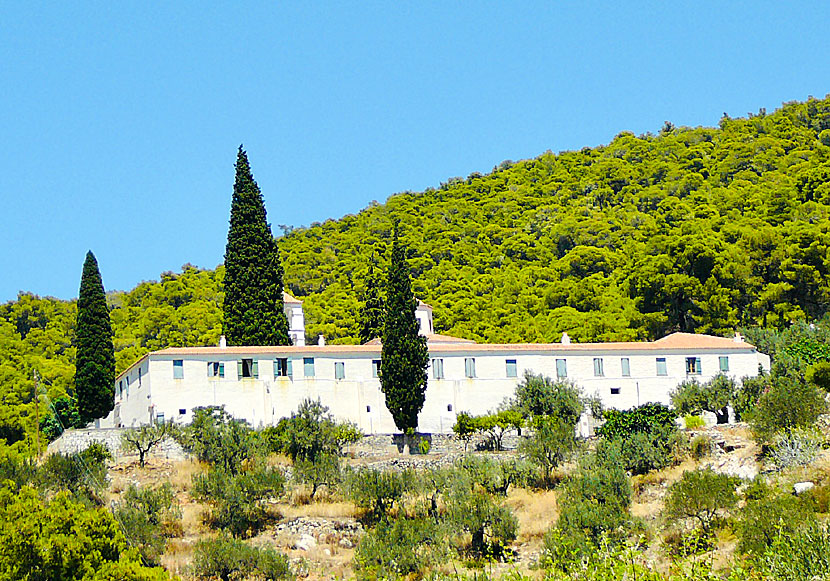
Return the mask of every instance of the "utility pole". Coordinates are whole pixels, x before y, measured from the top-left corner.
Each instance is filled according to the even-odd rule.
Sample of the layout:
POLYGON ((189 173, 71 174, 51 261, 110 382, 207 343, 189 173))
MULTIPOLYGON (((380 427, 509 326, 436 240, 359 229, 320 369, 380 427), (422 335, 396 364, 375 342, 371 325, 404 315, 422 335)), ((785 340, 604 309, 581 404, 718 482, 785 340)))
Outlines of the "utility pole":
POLYGON ((34 388, 34 394, 35 412, 36 420, 35 433, 37 452, 38 457, 40 457, 41 451, 39 433, 39 408, 38 404, 39 398, 39 390, 38 377, 37 370, 33 370, 34 388))

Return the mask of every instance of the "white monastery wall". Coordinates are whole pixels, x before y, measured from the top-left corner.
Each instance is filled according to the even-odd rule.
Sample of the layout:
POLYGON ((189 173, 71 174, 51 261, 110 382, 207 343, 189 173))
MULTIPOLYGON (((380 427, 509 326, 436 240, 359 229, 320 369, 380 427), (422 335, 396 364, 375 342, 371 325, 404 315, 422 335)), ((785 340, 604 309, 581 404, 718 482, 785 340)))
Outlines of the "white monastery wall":
MULTIPOLYGON (((184 423, 191 421, 194 407, 224 405, 227 412, 256 426, 271 425, 293 412, 304 398, 319 398, 337 418, 354 422, 366 433, 392 433, 396 430, 373 370, 373 360, 380 360, 380 346, 350 346, 255 348, 210 348, 174 349, 151 353, 130 368, 116 380, 116 410, 102 423, 102 427, 140 425, 159 418, 184 423), (280 357, 291 361, 291 377, 275 377, 274 361, 280 357), (257 361, 256 377, 238 377, 241 359, 257 361), (224 377, 209 377, 209 364, 223 364, 224 377), (307 376, 303 358, 313 358, 313 376, 307 376), (342 368, 343 378, 336 378, 336 365, 342 368), (129 391, 119 385, 129 377, 129 391), (180 361, 181 377, 173 369, 180 361), (137 369, 142 368, 140 386, 137 369)), ((721 357, 729 358, 726 374, 736 379, 757 374, 759 365, 769 369, 769 358, 743 342, 721 348, 661 349, 654 344, 633 344, 630 350, 592 345, 529 345, 433 344, 430 348, 431 365, 425 405, 419 417, 421 432, 449 433, 459 411, 481 414, 496 408, 505 398, 512 397, 526 370, 557 379, 557 360, 564 360, 568 379, 575 382, 586 395, 597 395, 607 407, 625 409, 648 402, 669 403, 669 392, 687 378, 705 382, 720 373, 721 357), (443 379, 434 379, 432 361, 443 360, 443 379), (700 359, 698 375, 696 362, 691 365, 696 372, 687 374, 687 358, 700 359), (658 375, 657 358, 665 358, 665 375, 658 375), (468 359, 474 360, 475 377, 467 378, 468 359), (515 361, 515 377, 508 377, 507 360, 515 361), (603 376, 596 376, 594 359, 601 359, 603 376), (628 358, 630 375, 623 375, 621 359, 628 358)))

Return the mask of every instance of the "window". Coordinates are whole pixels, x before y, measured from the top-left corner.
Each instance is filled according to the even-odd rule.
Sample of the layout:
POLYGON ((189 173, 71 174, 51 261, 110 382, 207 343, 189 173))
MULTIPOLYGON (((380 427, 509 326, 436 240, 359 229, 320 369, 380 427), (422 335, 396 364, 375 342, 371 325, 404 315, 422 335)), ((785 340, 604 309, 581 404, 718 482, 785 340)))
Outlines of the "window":
POLYGON ((183 379, 183 360, 173 360, 173 379, 183 379))
POLYGON ((335 375, 335 379, 341 380, 345 378, 345 366, 344 362, 335 362, 334 367, 335 375))
POLYGON ((380 374, 381 364, 381 360, 372 360, 372 377, 374 378, 378 378, 380 374))
POLYGON ((258 378, 258 361, 253 359, 242 359, 237 361, 238 377, 241 378, 258 378))
POLYGON ((565 359, 556 359, 556 373, 558 379, 562 379, 567 378, 567 368, 565 359))
POLYGON ((602 358, 594 358, 593 361, 594 371, 594 375, 598 377, 604 376, 604 367, 602 358))
POLYGON ((186 410, 185 408, 181 408, 178 410, 179 414, 180 415, 184 415, 186 414, 186 410))
POLYGON ((140 388, 142 384, 142 370, 140 366, 138 369, 138 387, 140 388))
POLYGON ((619 387, 611 387, 610 389, 611 395, 619 395, 621 390, 621 388, 619 387))
POLYGON ((303 357, 304 371, 304 377, 315 377, 314 357, 303 357))
POLYGON ((368 406, 366 406, 366 411, 367 413, 371 413, 371 406, 366 405, 368 406))
POLYGON ((475 358, 465 358, 465 377, 470 378, 476 378, 475 367, 475 358))
POLYGON ((719 368, 721 372, 728 372, 729 370, 729 361, 728 356, 720 356, 719 359, 719 368))
POLYGON ((213 377, 224 378, 224 363, 220 362, 207 362, 207 371, 208 377, 213 377))
POLYGON ((165 420, 165 416, 164 413, 157 413, 156 418, 156 423, 159 424, 163 424, 165 420))
POLYGON ((120 398, 123 394, 123 380, 119 381, 119 396, 120 398))
POLYGON ((686 357, 686 373, 693 375, 701 375, 701 361, 699 357, 686 357))
POLYGON ((630 363, 629 358, 621 358, 621 375, 625 377, 631 376, 630 375, 630 363))
POLYGON ((444 377, 443 359, 439 358, 431 359, 432 369, 432 375, 433 379, 443 379, 444 377))
POLYGON ((656 358, 657 376, 666 376, 668 375, 667 371, 666 358, 656 358))
POLYGON ((287 358, 276 358, 273 363, 273 372, 275 378, 284 377, 291 377, 293 376, 291 360, 287 358))
POLYGON ((506 377, 511 378, 517 377, 517 359, 506 359, 506 377))
POLYGON ((448 412, 452 412, 453 411, 453 407, 452 404, 448 404, 447 406, 447 410, 448 412))

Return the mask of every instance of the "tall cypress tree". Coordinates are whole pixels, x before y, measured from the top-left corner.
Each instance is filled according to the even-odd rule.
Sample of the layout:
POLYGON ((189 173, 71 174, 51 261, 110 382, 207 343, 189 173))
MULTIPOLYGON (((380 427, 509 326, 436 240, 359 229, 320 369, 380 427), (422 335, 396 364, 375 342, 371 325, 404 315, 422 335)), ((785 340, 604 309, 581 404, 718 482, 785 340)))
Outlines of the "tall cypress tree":
POLYGON ((417 428, 419 414, 424 404, 427 385, 427 368, 429 357, 426 338, 419 334, 419 324, 415 314, 417 302, 412 293, 408 266, 398 234, 398 226, 396 222, 394 229, 391 257, 387 276, 386 299, 382 340, 382 360, 380 374, 381 389, 385 395, 386 404, 398 429, 405 432, 417 428))
POLYGON ((261 192, 252 175, 246 153, 240 145, 238 153, 227 246, 225 255, 224 296, 223 311, 224 315, 223 330, 229 345, 287 345, 291 343, 288 332, 288 323, 284 312, 283 291, 283 273, 277 243, 266 220, 266 212, 261 192))
POLYGON ((84 263, 77 306, 75 391, 80 418, 85 424, 95 419, 106 417, 114 407, 115 360, 111 322, 101 277, 95 256, 89 250, 84 263))
POLYGON ((369 269, 366 278, 366 289, 363 298, 363 307, 359 337, 362 343, 363 343, 382 336, 383 331, 384 309, 384 302, 382 294, 382 284, 379 278, 378 266, 374 253, 369 264, 369 269))

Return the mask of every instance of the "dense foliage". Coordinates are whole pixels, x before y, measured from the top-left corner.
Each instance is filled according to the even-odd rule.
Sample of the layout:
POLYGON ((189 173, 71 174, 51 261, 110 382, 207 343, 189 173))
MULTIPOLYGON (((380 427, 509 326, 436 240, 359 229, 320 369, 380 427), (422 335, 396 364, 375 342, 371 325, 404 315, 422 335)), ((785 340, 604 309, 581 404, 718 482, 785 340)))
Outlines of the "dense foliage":
MULTIPOLYGON (((386 256, 393 220, 400 220, 415 295, 434 306, 436 331, 483 341, 556 341, 565 330, 576 341, 656 338, 674 329, 723 334, 738 326, 786 327, 790 322, 820 317, 826 310, 830 293, 828 262, 830 196, 826 180, 830 166, 830 98, 787 104, 776 112, 722 119, 718 128, 665 127, 657 135, 622 132, 607 145, 501 164, 490 173, 450 179, 438 188, 395 195, 354 215, 289 230, 279 241, 287 288, 304 302, 309 339, 323 333, 330 342, 358 342, 361 299, 371 255, 386 256)), ((0 437, 24 447, 31 446, 34 427, 31 372, 38 368, 51 399, 73 393, 76 303, 20 293, 19 298, 0 307, 0 437)), ((130 292, 109 294, 118 372, 148 351, 170 346, 214 345, 221 334, 224 266, 204 271, 185 264, 181 273, 164 273, 158 282, 143 282, 130 292)), ((792 354, 828 357, 813 341, 792 354)), ((771 350, 758 334, 745 334, 766 353, 771 350)))
POLYGON ((113 342, 113 333, 103 285, 97 262, 93 253, 89 250, 84 261, 78 301, 76 333, 76 353, 74 385, 80 419, 84 423, 107 416, 114 406, 113 387, 116 369, 113 342))
POLYGON ((290 345, 287 319, 284 312, 283 291, 283 273, 278 247, 266 218, 266 211, 261 192, 252 175, 246 152, 240 147, 238 153, 227 246, 225 255, 224 312, 223 329, 229 345, 290 345))

